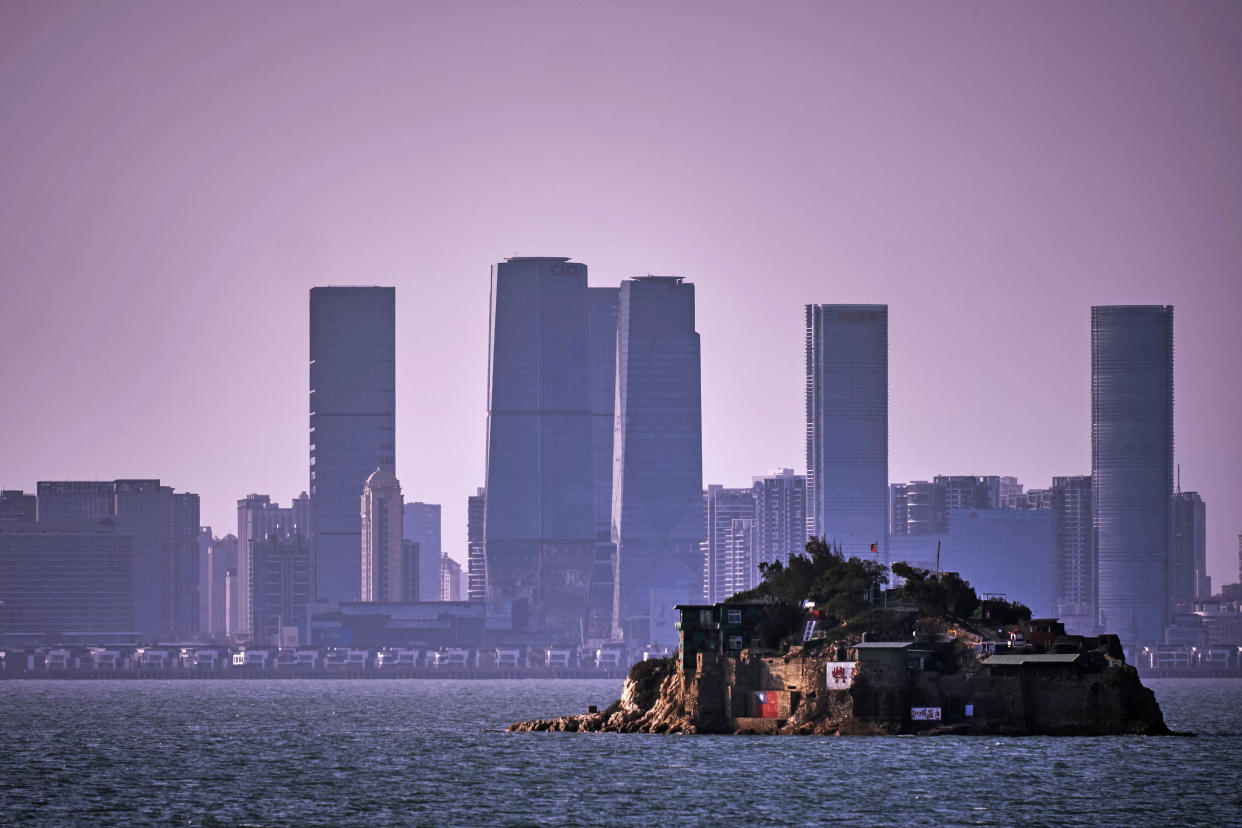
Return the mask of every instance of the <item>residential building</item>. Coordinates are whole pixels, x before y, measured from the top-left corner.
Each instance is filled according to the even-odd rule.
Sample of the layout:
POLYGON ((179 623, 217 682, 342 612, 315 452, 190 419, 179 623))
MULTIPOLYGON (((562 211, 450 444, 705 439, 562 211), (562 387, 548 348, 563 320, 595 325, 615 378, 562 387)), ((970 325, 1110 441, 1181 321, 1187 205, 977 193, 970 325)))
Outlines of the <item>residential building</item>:
POLYGON ((296 646, 310 642, 309 609, 313 602, 312 579, 313 556, 309 541, 299 533, 285 529, 271 532, 266 537, 250 539, 249 576, 252 592, 249 604, 251 616, 247 624, 251 641, 261 645, 296 646))
POLYGON ((1209 598, 1212 594, 1210 579, 1206 571, 1206 506, 1199 493, 1177 491, 1174 496, 1172 514, 1173 533, 1169 567, 1170 615, 1178 615, 1193 612, 1196 598, 1209 598))
POLYGON ((132 629, 148 639, 181 637, 188 638, 198 634, 199 552, 198 548, 199 500, 196 494, 175 492, 157 479, 122 479, 109 482, 85 481, 40 481, 37 485, 39 522, 113 517, 117 533, 132 536, 133 618, 132 629))
POLYGON ((236 614, 241 603, 236 593, 239 550, 238 540, 232 533, 220 538, 213 538, 207 551, 206 584, 202 594, 203 601, 207 608, 207 620, 203 632, 211 636, 236 636, 240 634, 240 624, 236 614), (229 589, 235 590, 231 595, 229 589))
POLYGON ((700 342, 695 327, 695 287, 680 277, 645 276, 626 280, 621 284, 618 324, 612 530, 618 558, 618 623, 627 641, 672 646, 676 643, 676 606, 702 595, 702 558, 700 545, 705 538, 702 505, 702 436, 700 342))
MULTIPOLYGON (((251 541, 266 538, 273 533, 286 534, 307 534, 307 524, 298 522, 298 516, 294 508, 283 508, 271 500, 270 495, 253 493, 237 501, 237 560, 235 566, 237 573, 237 626, 231 634, 246 637, 250 631, 248 625, 253 614, 250 603, 253 592, 249 579, 252 568, 249 560, 251 541)), ((305 498, 295 502, 305 504, 305 498)))
POLYGON ((0 492, 0 523, 17 522, 34 522, 37 518, 37 496, 32 494, 27 494, 20 490, 5 490, 0 492))
POLYGON ((526 609, 515 611, 531 631, 554 643, 580 643, 583 639, 596 552, 596 528, 590 384, 589 309, 586 266, 561 257, 513 257, 492 267, 489 342, 488 415, 484 526, 487 589, 490 600, 520 602, 526 609))
POLYGON ((111 517, 116 515, 116 504, 115 481, 43 481, 37 485, 37 520, 46 521, 98 517, 111 517))
POLYGON ((317 599, 327 602, 357 601, 361 594, 361 520, 358 505, 365 480, 378 468, 395 475, 395 291, 393 287, 317 287, 310 290, 310 500, 317 599))
POLYGON ((866 555, 875 543, 883 560, 887 560, 888 512, 888 309, 886 305, 806 305, 806 386, 807 514, 809 534, 839 546, 846 555, 866 555))
POLYGON ((441 601, 442 540, 441 505, 415 501, 404 505, 404 538, 417 544, 418 550, 418 571, 419 593, 414 594, 409 600, 428 601, 441 601))
POLYGON ((890 497, 891 535, 924 535, 947 532, 948 528, 948 512, 945 487, 939 483, 924 481, 914 481, 907 483, 890 484, 890 497))
POLYGON ((443 555, 441 559, 440 578, 441 591, 439 600, 447 602, 456 602, 465 600, 462 567, 457 561, 447 555, 443 555))
POLYGON ((1054 477, 1050 488, 1046 490, 1053 518, 1055 590, 1055 614, 1072 634, 1094 634, 1097 615, 1096 611, 1097 567, 1092 540, 1092 484, 1090 475, 1054 477))
POLYGON ((806 497, 806 475, 796 475, 793 469, 786 468, 752 478, 752 489, 755 505, 755 563, 787 563, 791 555, 804 553, 807 540, 806 497))
POLYGON ((1098 563, 1098 611, 1101 630, 1119 635, 1128 647, 1161 643, 1169 614, 1168 565, 1172 535, 1173 469, 1173 308, 1169 306, 1093 306, 1091 314, 1092 380, 1092 487, 1094 545, 1098 563))
POLYGON ((478 487, 475 495, 468 497, 467 524, 467 599, 472 602, 486 601, 487 591, 484 521, 485 517, 485 487, 478 487))
POLYGON ((115 516, 84 518, 0 522, 0 641, 20 644, 22 635, 40 636, 55 644, 63 641, 62 633, 135 633, 135 541, 133 535, 119 531, 115 516))
POLYGON ((712 483, 703 494, 705 518, 705 537, 701 545, 704 570, 702 599, 708 603, 715 603, 727 600, 737 593, 751 588, 758 583, 757 559, 753 553, 757 545, 753 536, 756 510, 755 489, 727 488, 712 483))
MULTIPOLYGON (((404 503, 399 482, 393 474, 378 468, 366 479, 361 498, 361 601, 366 602, 376 601, 399 602, 415 600, 420 592, 415 580, 421 580, 421 568, 416 565, 407 567, 406 544, 417 545, 418 541, 406 541, 403 529, 404 503)), ((414 559, 408 563, 414 564, 423 550, 415 546, 414 559)), ((433 583, 440 584, 438 571, 433 583)))

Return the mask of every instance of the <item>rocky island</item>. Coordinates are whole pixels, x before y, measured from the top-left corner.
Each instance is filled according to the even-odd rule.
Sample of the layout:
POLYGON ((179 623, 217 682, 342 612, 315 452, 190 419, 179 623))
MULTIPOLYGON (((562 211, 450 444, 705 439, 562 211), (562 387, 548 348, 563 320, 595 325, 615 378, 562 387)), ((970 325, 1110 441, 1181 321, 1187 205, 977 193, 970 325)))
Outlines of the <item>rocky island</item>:
POLYGON ((921 733, 995 735, 1053 735, 1170 734, 1152 691, 1142 685, 1136 670, 1126 663, 1116 635, 1073 636, 1054 619, 1032 619, 1026 607, 999 599, 979 600, 972 587, 953 573, 935 573, 896 563, 891 571, 905 580, 898 589, 885 589, 888 569, 878 564, 844 556, 814 540, 803 557, 764 568, 764 583, 719 605, 680 605, 680 650, 675 658, 640 662, 631 669, 620 699, 604 711, 513 724, 509 730, 730 734, 762 733, 848 735, 921 733))

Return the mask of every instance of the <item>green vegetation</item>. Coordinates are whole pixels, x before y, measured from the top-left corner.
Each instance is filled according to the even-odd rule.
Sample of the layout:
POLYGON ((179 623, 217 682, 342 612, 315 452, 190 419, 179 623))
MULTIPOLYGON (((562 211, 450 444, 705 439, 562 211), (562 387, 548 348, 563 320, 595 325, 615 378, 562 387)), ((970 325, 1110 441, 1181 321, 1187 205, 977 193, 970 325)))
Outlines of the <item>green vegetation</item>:
POLYGON ((814 537, 806 546, 806 554, 792 556, 787 564, 760 564, 763 582, 754 589, 734 595, 728 602, 764 604, 754 631, 767 647, 776 649, 789 642, 799 640, 806 617, 803 603, 811 601, 827 641, 837 641, 862 631, 894 638, 909 636, 914 615, 908 607, 916 608, 920 616, 942 618, 979 619, 990 625, 1025 623, 1032 617, 1029 607, 995 598, 981 601, 972 586, 956 573, 936 573, 900 562, 892 564, 892 572, 905 580, 900 589, 887 591, 889 601, 905 605, 905 612, 885 610, 884 586, 888 581, 887 569, 879 563, 844 556, 839 547, 832 547, 814 537))
POLYGON ((981 601, 981 612, 982 620, 993 626, 1003 626, 1028 623, 1032 615, 1031 609, 1020 602, 1010 602, 1000 598, 991 598, 981 601))
POLYGON ((915 606, 925 615, 938 617, 947 615, 965 619, 973 616, 980 603, 975 590, 956 573, 940 573, 934 576, 929 570, 911 566, 903 562, 897 562, 892 565, 893 573, 905 579, 900 592, 902 599, 915 606))
POLYGON ((778 562, 759 565, 764 580, 757 588, 732 596, 731 602, 767 604, 762 613, 756 629, 766 646, 773 647, 801 632, 805 617, 802 607, 804 601, 811 601, 820 614, 822 627, 829 628, 844 624, 851 627, 850 620, 862 617, 871 609, 887 579, 885 566, 856 558, 845 558, 839 547, 833 548, 816 537, 806 544, 806 555, 792 555, 787 566, 778 562))

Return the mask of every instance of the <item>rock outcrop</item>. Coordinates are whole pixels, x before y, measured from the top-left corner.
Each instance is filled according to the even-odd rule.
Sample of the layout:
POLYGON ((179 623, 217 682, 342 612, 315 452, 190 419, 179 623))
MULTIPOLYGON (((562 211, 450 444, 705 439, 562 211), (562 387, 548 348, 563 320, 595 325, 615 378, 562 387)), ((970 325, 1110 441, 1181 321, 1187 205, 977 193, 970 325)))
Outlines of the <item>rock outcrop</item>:
POLYGON ((779 656, 745 652, 736 657, 699 653, 693 670, 680 671, 672 659, 639 663, 627 679, 621 699, 605 711, 513 724, 511 731, 588 731, 666 733, 766 733, 844 735, 923 733, 995 735, 1053 735, 1170 734, 1152 691, 1142 685, 1135 668, 1099 649, 1068 656, 982 658, 962 641, 925 642, 917 658, 845 661, 846 645, 779 656))

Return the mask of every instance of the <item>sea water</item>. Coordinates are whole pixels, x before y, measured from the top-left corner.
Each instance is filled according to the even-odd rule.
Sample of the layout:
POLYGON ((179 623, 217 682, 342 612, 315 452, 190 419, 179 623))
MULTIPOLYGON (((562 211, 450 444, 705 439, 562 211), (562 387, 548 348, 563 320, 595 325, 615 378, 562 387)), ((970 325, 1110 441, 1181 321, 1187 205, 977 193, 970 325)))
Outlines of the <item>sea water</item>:
POLYGON ((18 825, 805 825, 850 824, 938 825, 1242 825, 1242 680, 1149 680, 1173 729, 1194 731, 1195 737, 1012 738, 958 737, 755 737, 503 732, 515 720, 575 713, 611 703, 620 693, 620 681, 250 680, 166 681, 0 681, 0 823, 18 825))

